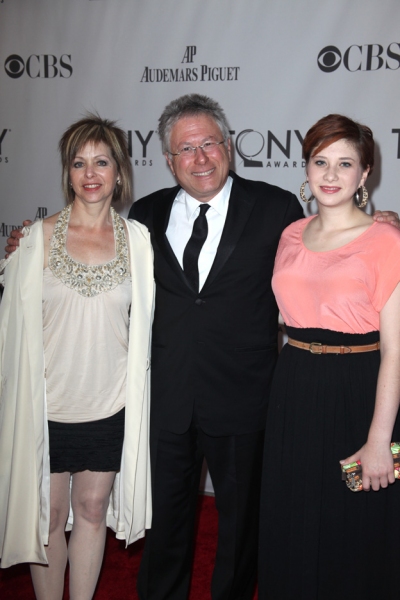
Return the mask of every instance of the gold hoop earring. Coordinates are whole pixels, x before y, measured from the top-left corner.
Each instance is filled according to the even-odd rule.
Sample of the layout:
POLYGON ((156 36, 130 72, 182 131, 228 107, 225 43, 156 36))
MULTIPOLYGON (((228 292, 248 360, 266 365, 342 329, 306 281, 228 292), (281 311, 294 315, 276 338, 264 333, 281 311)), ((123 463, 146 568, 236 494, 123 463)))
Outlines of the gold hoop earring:
POLYGON ((368 201, 368 192, 365 186, 361 185, 357 190, 354 196, 354 200, 357 207, 361 208, 365 207, 368 201))
POLYGON ((306 197, 305 192, 305 188, 308 181, 306 180, 300 187, 300 197, 302 201, 308 204, 314 200, 314 196, 311 194, 312 195, 308 198, 306 197))

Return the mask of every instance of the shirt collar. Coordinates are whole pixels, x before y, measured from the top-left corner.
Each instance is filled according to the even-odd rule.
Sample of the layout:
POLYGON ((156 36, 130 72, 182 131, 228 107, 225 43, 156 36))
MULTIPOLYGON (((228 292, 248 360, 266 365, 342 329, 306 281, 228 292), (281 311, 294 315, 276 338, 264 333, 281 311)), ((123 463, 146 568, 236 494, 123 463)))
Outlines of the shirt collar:
MULTIPOLYGON (((219 193, 207 203, 211 207, 222 217, 226 217, 233 180, 231 176, 228 176, 226 183, 219 193)), ((190 196, 182 187, 176 198, 176 202, 185 203, 186 213, 188 221, 194 220, 194 214, 200 205, 205 204, 190 196)))

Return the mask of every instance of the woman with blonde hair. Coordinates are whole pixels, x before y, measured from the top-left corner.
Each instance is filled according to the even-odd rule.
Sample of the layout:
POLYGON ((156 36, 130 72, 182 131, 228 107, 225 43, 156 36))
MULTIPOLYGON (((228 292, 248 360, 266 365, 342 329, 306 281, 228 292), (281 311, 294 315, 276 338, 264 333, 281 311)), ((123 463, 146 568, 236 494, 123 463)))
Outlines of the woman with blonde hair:
POLYGON ((149 375, 150 337, 154 297, 152 253, 148 230, 139 223, 122 219, 111 205, 115 201, 130 202, 132 193, 131 166, 125 133, 111 121, 90 114, 68 128, 61 139, 62 183, 67 205, 61 212, 31 226, 21 240, 19 250, 4 261, 2 267, 5 289, 0 311, 1 402, 0 425, 0 554, 2 567, 29 561, 36 596, 39 600, 62 599, 66 564, 70 567, 69 589, 71 599, 87 600, 93 596, 101 566, 107 524, 128 544, 143 536, 151 521, 151 502, 148 449, 149 375), (68 547, 65 536, 67 521, 71 530, 68 547))

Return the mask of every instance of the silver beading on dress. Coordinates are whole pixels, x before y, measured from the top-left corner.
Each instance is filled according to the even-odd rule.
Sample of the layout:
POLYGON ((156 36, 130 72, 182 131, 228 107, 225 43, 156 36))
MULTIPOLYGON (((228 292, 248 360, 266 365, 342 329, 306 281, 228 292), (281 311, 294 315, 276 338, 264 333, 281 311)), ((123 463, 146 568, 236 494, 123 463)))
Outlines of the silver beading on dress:
POLYGON ((69 256, 66 249, 67 230, 71 212, 72 203, 62 210, 55 225, 50 247, 49 258, 49 267, 54 275, 68 287, 86 297, 92 297, 106 291, 112 290, 130 276, 129 256, 123 221, 111 206, 110 211, 112 219, 116 251, 116 257, 108 263, 101 265, 87 265, 76 261, 69 256))

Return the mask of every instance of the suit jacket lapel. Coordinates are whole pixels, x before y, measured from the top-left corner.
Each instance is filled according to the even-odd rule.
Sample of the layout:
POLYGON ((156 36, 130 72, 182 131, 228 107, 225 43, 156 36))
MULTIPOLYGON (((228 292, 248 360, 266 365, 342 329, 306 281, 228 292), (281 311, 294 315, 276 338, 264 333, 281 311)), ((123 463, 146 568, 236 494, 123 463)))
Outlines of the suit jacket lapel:
POLYGON ((153 222, 155 239, 162 253, 173 270, 178 273, 183 283, 186 284, 193 292, 193 289, 187 279, 167 239, 166 233, 173 203, 181 186, 177 186, 168 191, 168 192, 154 208, 153 222))
POLYGON ((214 262, 204 285, 203 290, 214 280, 234 250, 251 213, 255 202, 255 198, 248 195, 241 184, 240 179, 234 173, 230 172, 230 174, 234 179, 231 192, 228 211, 225 224, 214 262))
MULTIPOLYGON (((202 290, 206 288, 216 277, 235 248, 254 206, 255 198, 248 194, 242 184, 240 177, 230 171, 233 182, 226 221, 214 262, 202 290)), ((183 283, 193 292, 194 291, 187 279, 168 241, 166 234, 173 202, 181 186, 177 186, 169 190, 166 194, 154 208, 153 222, 155 239, 161 251, 173 270, 178 273, 183 283)))

